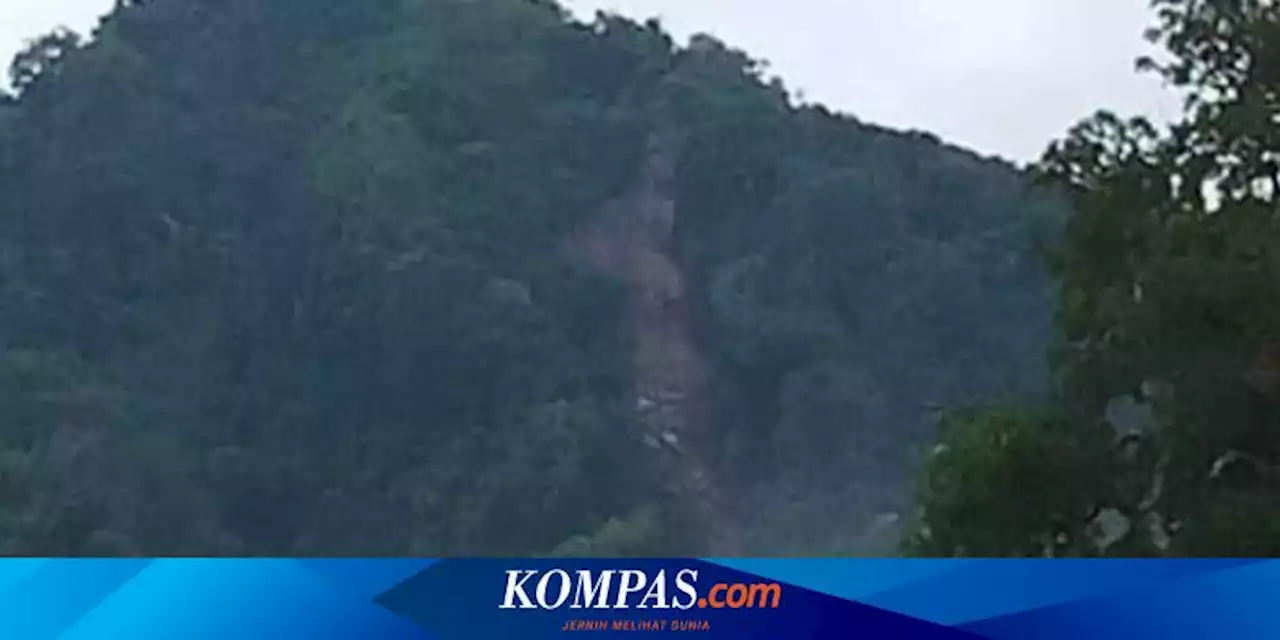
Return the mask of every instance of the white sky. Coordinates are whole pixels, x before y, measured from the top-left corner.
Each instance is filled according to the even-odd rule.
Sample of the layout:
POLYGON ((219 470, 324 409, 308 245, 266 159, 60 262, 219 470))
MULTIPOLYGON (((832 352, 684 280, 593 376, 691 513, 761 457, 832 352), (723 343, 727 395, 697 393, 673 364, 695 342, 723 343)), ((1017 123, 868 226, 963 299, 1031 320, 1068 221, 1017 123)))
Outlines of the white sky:
MULTIPOLYGON (((639 18, 658 16, 681 39, 694 32, 708 32, 771 63, 771 69, 807 98, 884 126, 929 130, 954 143, 1021 161, 1034 159, 1048 142, 1076 121, 1099 108, 1166 119, 1177 112, 1177 102, 1155 79, 1133 73, 1133 59, 1150 51, 1141 34, 1151 21, 1145 0, 695 0, 567 0, 568 5, 585 16, 600 8, 639 18)), ((111 0, 0 0, 0 59, 7 60, 31 37, 63 24, 87 34, 99 16, 110 8, 111 0)))

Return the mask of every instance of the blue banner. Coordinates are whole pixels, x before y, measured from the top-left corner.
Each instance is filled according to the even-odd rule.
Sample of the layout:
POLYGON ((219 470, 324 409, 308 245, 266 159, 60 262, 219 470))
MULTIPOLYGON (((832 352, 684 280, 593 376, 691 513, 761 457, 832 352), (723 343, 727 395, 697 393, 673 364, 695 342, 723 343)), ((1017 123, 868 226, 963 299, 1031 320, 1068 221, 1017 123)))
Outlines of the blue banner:
POLYGON ((117 560, 13 559, 0 562, 0 638, 97 640, 156 639, 413 639, 464 640, 569 637, 637 633, 717 638, 1074 639, 1280 638, 1280 560, 775 560, 753 559, 685 560, 475 560, 125 559, 117 560))

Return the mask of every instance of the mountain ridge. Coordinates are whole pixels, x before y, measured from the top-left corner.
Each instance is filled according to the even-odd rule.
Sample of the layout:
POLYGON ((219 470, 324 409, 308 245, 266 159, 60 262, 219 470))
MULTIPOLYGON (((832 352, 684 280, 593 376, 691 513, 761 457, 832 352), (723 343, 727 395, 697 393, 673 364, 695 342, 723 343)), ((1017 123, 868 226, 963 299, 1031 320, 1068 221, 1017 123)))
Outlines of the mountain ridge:
POLYGON ((697 554, 706 531, 655 471, 644 437, 664 434, 637 415, 639 316, 662 318, 708 369, 697 458, 740 522, 744 553, 862 553, 860 532, 903 510, 910 493, 911 451, 932 441, 927 405, 1034 392, 1052 314, 1047 276, 1028 252, 1031 233, 1056 205, 1029 190, 1023 172, 920 134, 896 133, 815 107, 798 107, 752 58, 708 37, 682 49, 657 25, 608 16, 576 24, 554 3, 519 0, 383 0, 321 7, 305 0, 156 0, 117 7, 87 48, 57 37, 29 49, 0 123, 0 232, 0 399, 13 408, 14 424, 0 429, 0 448, 19 489, 0 509, 6 552, 47 554, 382 555, 697 554), (682 151, 653 177, 670 199, 645 223, 650 269, 676 279, 677 315, 592 263, 565 254, 654 160, 653 131, 682 131, 682 151), (91 434, 78 446, 57 435, 68 428, 91 434))

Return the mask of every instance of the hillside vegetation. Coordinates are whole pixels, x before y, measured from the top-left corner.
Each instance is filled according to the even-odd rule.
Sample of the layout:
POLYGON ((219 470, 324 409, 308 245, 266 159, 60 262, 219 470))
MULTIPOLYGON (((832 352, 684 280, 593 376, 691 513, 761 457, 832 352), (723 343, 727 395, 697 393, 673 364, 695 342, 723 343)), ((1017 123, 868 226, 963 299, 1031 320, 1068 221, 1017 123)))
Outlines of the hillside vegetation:
POLYGON ((1051 395, 1044 403, 998 403, 949 414, 938 451, 930 460, 921 491, 921 511, 908 539, 908 551, 922 555, 1229 557, 1276 557, 1280 552, 1280 333, 1280 9, 1275 0, 1153 0, 1156 19, 1149 38, 1164 50, 1161 62, 1141 61, 1187 99, 1184 116, 1165 132, 1146 121, 1103 112, 1081 123, 1052 145, 1036 169, 1043 179, 1069 197, 1074 209, 1055 257, 1059 305, 1051 395))
POLYGON ((744 554, 886 553, 895 514, 908 513, 914 462, 933 445, 933 412, 948 405, 1043 399, 1054 293, 1036 250, 1063 218, 1013 166, 944 144, 927 133, 889 131, 816 105, 798 105, 757 60, 705 35, 679 46, 657 25, 608 16, 581 23, 551 2, 528 0, 155 0, 120 3, 88 41, 60 32, 33 43, 11 66, 14 94, 0 104, 0 547, 8 554, 461 555, 701 554, 719 549, 705 517, 721 518, 744 554), (636 406, 669 383, 698 397, 678 403, 678 453, 636 406), (596 234, 618 210, 623 221, 656 214, 660 233, 596 234), (640 256, 627 277, 600 256, 640 256), (716 498, 715 516, 697 510, 699 491, 716 498), (641 294, 668 291, 646 307, 641 294))

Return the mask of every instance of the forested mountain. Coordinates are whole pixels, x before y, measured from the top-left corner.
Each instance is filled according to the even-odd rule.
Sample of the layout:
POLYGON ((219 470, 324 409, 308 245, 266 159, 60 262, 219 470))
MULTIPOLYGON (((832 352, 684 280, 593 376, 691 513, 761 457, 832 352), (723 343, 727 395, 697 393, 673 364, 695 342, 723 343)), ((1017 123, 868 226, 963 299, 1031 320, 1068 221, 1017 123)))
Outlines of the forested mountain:
POLYGON ((912 459, 932 445, 932 413, 941 406, 1042 395, 1054 295, 1034 247, 1055 232, 1059 210, 1032 195, 1021 171, 920 134, 886 130, 814 105, 798 105, 757 60, 705 36, 679 46, 657 25, 603 15, 586 24, 543 0, 152 0, 120 3, 87 42, 64 32, 40 39, 13 62, 13 95, 0 103, 0 546, 8 554, 421 555, 541 554, 866 553, 881 549, 866 537, 908 507, 912 459), (732 533, 733 542, 707 538, 709 527, 732 533))

